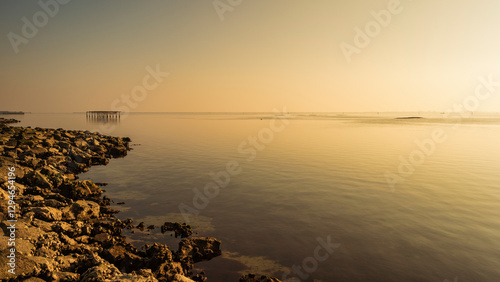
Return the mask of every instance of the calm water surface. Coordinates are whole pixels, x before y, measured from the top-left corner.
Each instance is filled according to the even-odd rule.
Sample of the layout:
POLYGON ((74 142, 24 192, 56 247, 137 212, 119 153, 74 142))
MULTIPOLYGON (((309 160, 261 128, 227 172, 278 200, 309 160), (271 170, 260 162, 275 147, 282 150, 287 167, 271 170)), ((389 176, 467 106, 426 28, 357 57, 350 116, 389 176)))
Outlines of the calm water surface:
MULTIPOLYGON (((106 194, 117 202, 125 201, 118 218, 133 217, 136 221, 159 225, 166 221, 185 221, 179 209, 181 202, 193 208, 194 188, 200 191, 213 180, 210 174, 225 171, 227 162, 237 161, 242 173, 230 178, 229 182, 197 215, 188 217, 198 236, 213 236, 223 241, 223 256, 198 264, 198 270, 204 269, 211 281, 237 281, 240 273, 255 272, 274 275, 281 279, 285 271, 292 270, 289 278, 301 276, 293 274, 293 265, 300 266, 305 281, 450 281, 457 277, 459 281, 500 281, 500 116, 486 116, 465 119, 456 127, 457 120, 446 121, 436 116, 417 120, 395 120, 393 116, 376 116, 298 115, 285 121, 277 120, 274 125, 286 127, 271 138, 267 134, 275 115, 269 114, 132 114, 115 124, 109 135, 129 136, 135 145, 126 158, 112 160, 109 165, 94 167, 80 178, 109 183, 106 194), (312 258, 319 239, 328 240, 341 245, 316 265, 312 258), (415 142, 431 138, 436 130, 447 139, 437 144, 429 155, 423 154, 415 142), (249 136, 257 136, 262 130, 270 143, 260 145, 254 159, 250 159, 249 136), (413 174, 400 174, 397 167, 410 156, 414 156, 413 174), (392 191, 386 180, 387 171, 401 177, 392 191)), ((19 117, 22 126, 98 130, 100 124, 87 121, 84 114, 30 114, 19 117)), ((131 241, 138 245, 155 240, 163 242, 174 248, 178 240, 157 230, 150 232, 136 232, 129 235, 131 241)))

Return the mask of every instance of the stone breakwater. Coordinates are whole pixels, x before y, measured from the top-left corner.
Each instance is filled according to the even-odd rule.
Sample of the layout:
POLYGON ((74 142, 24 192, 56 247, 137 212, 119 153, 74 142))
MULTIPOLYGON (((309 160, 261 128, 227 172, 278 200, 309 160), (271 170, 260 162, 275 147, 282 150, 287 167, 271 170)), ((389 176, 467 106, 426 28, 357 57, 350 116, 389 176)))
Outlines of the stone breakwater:
MULTIPOLYGON (((0 118, 0 240, 0 281, 203 281, 207 279, 203 272, 195 275, 191 271, 195 263, 221 255, 221 242, 215 238, 201 237, 191 237, 191 227, 183 223, 166 222, 161 228, 162 232, 171 231, 182 238, 176 250, 170 250, 166 245, 158 243, 143 246, 140 250, 127 242, 122 234, 123 229, 134 228, 132 219, 122 221, 113 217, 117 211, 109 207, 110 199, 102 195, 103 191, 95 182, 78 180, 77 174, 86 171, 93 165, 106 165, 110 159, 127 156, 130 139, 107 136, 87 131, 14 127, 7 125, 19 121, 0 118)), ((281 282, 276 278, 252 274, 240 277, 240 282, 281 282)), ((143 222, 134 227, 140 229, 143 222)))
MULTIPOLYGON (((86 131, 74 131, 59 129, 52 129, 12 127, 6 124, 15 121, 0 119, 0 174, 2 178, 0 185, 0 281, 204 281, 204 275, 192 275, 191 270, 194 263, 212 258, 221 254, 220 241, 213 238, 185 238, 179 244, 178 250, 171 250, 165 245, 157 243, 145 246, 140 250, 127 243, 122 235, 122 229, 133 227, 131 219, 122 221, 112 216, 117 212, 109 207, 110 200, 102 195, 102 188, 90 181, 79 181, 76 175, 89 169, 90 165, 106 165, 110 158, 124 157, 129 149, 129 139, 106 136, 86 131)), ((167 224, 165 229, 172 229, 172 224, 167 224)))

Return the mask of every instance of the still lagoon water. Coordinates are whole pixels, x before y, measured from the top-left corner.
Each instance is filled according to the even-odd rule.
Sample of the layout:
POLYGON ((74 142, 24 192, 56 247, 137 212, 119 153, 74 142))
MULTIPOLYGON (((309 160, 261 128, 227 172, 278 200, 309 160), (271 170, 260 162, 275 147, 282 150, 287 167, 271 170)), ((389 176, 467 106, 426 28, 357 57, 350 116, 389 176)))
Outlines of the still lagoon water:
MULTIPOLYGON (((128 115, 112 125, 109 135, 131 137, 133 146, 127 157, 113 160, 106 166, 93 167, 79 178, 108 183, 104 188, 108 197, 125 205, 114 205, 122 211, 116 216, 123 219, 131 217, 138 223, 161 225, 166 221, 188 221, 198 236, 212 236, 222 240, 223 255, 198 265, 196 271, 204 270, 210 281, 236 281, 241 274, 251 272, 271 275, 289 281, 500 281, 500 115, 467 116, 462 119, 444 119, 438 114, 424 114, 424 119, 394 119, 417 114, 331 114, 297 113, 292 116, 277 116, 271 113, 231 114, 195 114, 138 113, 128 115)), ((21 120, 20 126, 46 127, 97 131, 103 122, 86 120, 85 114, 27 114, 14 117, 21 120)), ((149 232, 136 230, 126 234, 135 245, 158 241, 175 248, 178 239, 156 229, 149 232)))

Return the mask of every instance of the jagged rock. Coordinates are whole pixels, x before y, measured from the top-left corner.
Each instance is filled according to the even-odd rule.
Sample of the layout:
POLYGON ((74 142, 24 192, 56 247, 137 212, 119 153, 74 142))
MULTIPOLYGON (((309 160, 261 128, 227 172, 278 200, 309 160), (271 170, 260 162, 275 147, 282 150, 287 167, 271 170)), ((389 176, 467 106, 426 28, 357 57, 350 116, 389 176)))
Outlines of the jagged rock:
POLYGON ((99 215, 100 208, 98 204, 92 201, 81 200, 77 200, 79 201, 74 202, 71 207, 71 210, 77 220, 83 221, 88 220, 91 218, 97 218, 99 215))
POLYGON ((126 155, 127 153, 127 148, 123 145, 118 145, 120 146, 115 146, 111 147, 111 148, 110 152, 111 156, 116 157, 121 157, 126 155))
POLYGON ((75 181, 67 183, 62 186, 61 191, 64 195, 68 196, 74 199, 86 199, 98 197, 102 194, 102 189, 91 181, 87 180, 82 181, 75 181))
POLYGON ((62 219, 62 213, 60 210, 50 207, 36 207, 29 210, 35 213, 35 217, 46 221, 57 221, 62 219))
POLYGON ((144 230, 144 225, 145 227, 144 222, 140 222, 137 226, 136 228, 142 231, 144 230))
POLYGON ((78 281, 79 279, 79 275, 78 273, 66 272, 62 272, 59 271, 52 273, 50 276, 51 281, 56 282, 63 281, 67 282, 74 281, 78 281))
POLYGON ((94 240, 98 242, 103 243, 109 242, 112 238, 110 234, 106 233, 100 233, 94 236, 94 240))
POLYGON ((172 279, 169 281, 180 282, 195 282, 195 281, 183 275, 177 274, 170 278, 172 279))
POLYGON ((121 269, 129 272, 133 270, 137 270, 143 263, 144 259, 138 255, 133 253, 124 246, 120 245, 115 245, 103 251, 103 257, 121 269))
MULTIPOLYGON (((220 242, 210 238, 198 238, 180 243, 179 251, 174 254, 165 245, 157 244, 146 246, 144 251, 138 250, 121 236, 122 229, 131 227, 132 220, 121 221, 111 217, 116 211, 109 207, 110 202, 107 198, 100 199, 102 192, 101 188, 90 181, 74 181, 77 173, 87 170, 93 164, 106 164, 110 157, 121 157, 127 154, 130 139, 105 136, 96 133, 35 128, 11 128, 0 123, 0 175, 6 175, 8 166, 16 165, 16 177, 19 181, 17 190, 18 218, 16 234, 17 239, 16 274, 12 281, 36 280, 38 276, 50 281, 159 281, 194 281, 188 277, 193 262, 212 258, 220 253, 220 242), (120 271, 132 272, 127 274, 120 271)), ((191 228, 184 224, 168 223, 162 227, 162 231, 171 230, 184 237, 191 235, 191 228)), ((6 221, 0 221, 0 245, 7 245, 6 236, 1 235, 7 231, 6 221)), ((0 250, 0 271, 7 274, 5 250, 0 250)), ((0 182, 0 198, 6 200, 6 184, 0 182)), ((5 219, 5 211, 0 211, 0 217, 5 219)), ((199 276, 195 281, 204 281, 199 276)), ((144 222, 138 226, 144 228, 144 222)))
MULTIPOLYGON (((53 138, 46 138, 43 142, 42 144, 45 146, 49 147, 53 147, 55 143, 55 139, 53 138)), ((50 152, 50 149, 49 150, 50 152)))
POLYGON ((9 249, 5 248, 0 248, 0 273, 2 273, 2 278, 5 274, 5 278, 19 281, 23 281, 23 278, 27 278, 29 277, 38 275, 41 271, 35 267, 37 265, 33 261, 28 259, 30 257, 20 254, 16 254, 15 261, 15 274, 8 273, 8 270, 12 268, 6 263, 10 263, 10 259, 7 257, 10 253, 9 249))
POLYGON ((70 246, 72 246, 77 245, 77 244, 76 240, 75 240, 64 234, 60 234, 61 241, 66 244, 70 246))
POLYGON ((78 139, 74 141, 74 145, 80 149, 84 150, 88 147, 88 143, 85 140, 81 139, 78 139))
POLYGON ((114 279, 118 276, 122 274, 115 266, 108 262, 104 260, 99 264, 90 268, 81 275, 80 281, 85 282, 92 282, 96 281, 97 282, 106 281, 109 279, 114 279))
POLYGON ((38 256, 30 256, 32 257, 28 257, 28 259, 34 262, 35 266, 34 266, 37 270, 38 273, 48 273, 46 274, 53 272, 56 266, 55 265, 55 260, 50 258, 38 256))
POLYGON ((29 178, 33 179, 31 181, 32 185, 36 185, 43 188, 53 188, 52 184, 45 175, 44 175, 38 171, 35 171, 30 174, 25 176, 25 178, 29 178))
POLYGON ((67 234, 71 234, 75 231, 72 225, 66 222, 62 221, 58 221, 52 225, 52 230, 56 232, 67 234))
POLYGON ((45 148, 41 147, 35 147, 31 149, 31 153, 35 154, 38 157, 42 157, 49 151, 45 148))
POLYGON ((239 282, 282 282, 282 281, 276 278, 264 275, 248 274, 243 276, 239 279, 239 282))
POLYGON ((70 271, 74 271, 75 267, 78 265, 80 256, 82 255, 71 254, 73 255, 58 256, 54 259, 58 264, 59 270, 64 271, 62 272, 70 271))
POLYGON ((196 238, 183 239, 179 244, 179 248, 176 254, 181 261, 188 259, 192 259, 194 263, 204 260, 208 260, 221 254, 220 246, 221 242, 215 238, 203 237, 194 237, 196 238))
POLYGON ((167 231, 174 231, 175 235, 175 237, 181 236, 181 238, 186 238, 192 235, 192 230, 191 226, 184 223, 169 222, 165 222, 161 227, 161 232, 164 233, 167 231))
POLYGON ((33 277, 23 280, 23 282, 44 282, 46 281, 42 279, 37 277, 33 277))

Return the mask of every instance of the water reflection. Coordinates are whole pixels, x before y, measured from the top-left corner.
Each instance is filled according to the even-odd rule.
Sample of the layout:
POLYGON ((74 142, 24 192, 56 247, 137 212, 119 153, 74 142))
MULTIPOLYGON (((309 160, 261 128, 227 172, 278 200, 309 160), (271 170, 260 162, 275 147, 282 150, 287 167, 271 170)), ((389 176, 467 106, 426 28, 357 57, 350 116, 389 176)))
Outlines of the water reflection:
POLYGON ((98 124, 116 124, 120 123, 120 112, 112 111, 89 111, 87 112, 86 113, 86 117, 87 123, 98 124))

